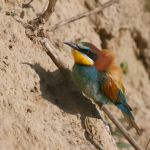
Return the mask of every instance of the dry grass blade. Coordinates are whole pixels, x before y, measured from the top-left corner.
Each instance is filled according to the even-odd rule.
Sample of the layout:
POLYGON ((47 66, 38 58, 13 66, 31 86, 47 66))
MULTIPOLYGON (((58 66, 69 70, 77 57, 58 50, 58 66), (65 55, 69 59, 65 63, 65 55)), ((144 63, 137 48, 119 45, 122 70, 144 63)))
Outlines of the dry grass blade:
MULTIPOLYGON (((99 103, 99 107, 102 108, 102 109, 111 120, 116 126, 128 141, 136 150, 143 150, 138 144, 126 130, 122 125, 117 119, 106 106, 103 105, 103 108, 99 103)), ((59 58, 48 44, 46 41, 46 39, 42 39, 41 42, 42 46, 43 44, 44 46, 47 50, 47 53, 49 56, 60 70, 66 75, 69 77, 70 77, 70 73, 67 67, 61 62, 59 58)))
POLYGON ((94 14, 99 12, 108 7, 119 1, 120 0, 111 0, 98 7, 90 11, 80 14, 68 19, 63 21, 51 26, 50 27, 47 31, 53 31, 63 26, 75 21, 83 18, 94 14))
POLYGON ((29 21, 29 25, 30 24, 34 26, 39 26, 39 24, 43 23, 47 21, 48 21, 49 17, 51 16, 54 11, 55 3, 56 5, 57 0, 48 0, 48 1, 45 6, 40 16, 37 18, 33 20, 29 21))

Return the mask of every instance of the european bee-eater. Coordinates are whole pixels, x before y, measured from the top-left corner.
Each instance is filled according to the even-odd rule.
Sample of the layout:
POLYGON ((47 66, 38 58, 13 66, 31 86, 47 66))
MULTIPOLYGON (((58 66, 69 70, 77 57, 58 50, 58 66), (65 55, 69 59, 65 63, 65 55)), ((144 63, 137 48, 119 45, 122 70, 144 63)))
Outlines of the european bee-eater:
POLYGON ((73 48, 73 49, 72 53, 74 58, 75 63, 72 69, 71 76, 71 78, 74 84, 80 89, 89 97, 96 101, 97 103, 106 104, 107 102, 111 102, 117 106, 122 112, 124 116, 126 121, 130 126, 135 128, 136 129, 138 133, 140 133, 140 129, 139 128, 135 122, 133 117, 130 111, 132 111, 131 107, 127 104, 125 96, 125 89, 122 83, 121 76, 121 69, 115 62, 115 57, 113 53, 109 50, 100 50, 97 48, 92 44, 85 42, 80 42, 76 44, 75 43, 67 42, 63 42, 73 48))

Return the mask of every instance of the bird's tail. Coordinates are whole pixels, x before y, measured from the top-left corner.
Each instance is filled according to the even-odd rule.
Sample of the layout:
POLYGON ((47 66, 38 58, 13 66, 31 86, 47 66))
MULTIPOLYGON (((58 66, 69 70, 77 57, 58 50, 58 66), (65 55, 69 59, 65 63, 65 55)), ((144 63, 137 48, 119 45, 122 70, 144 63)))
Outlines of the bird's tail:
POLYGON ((133 119, 124 112, 122 111, 123 114, 126 121, 130 126, 135 128, 138 134, 141 134, 141 131, 133 119))

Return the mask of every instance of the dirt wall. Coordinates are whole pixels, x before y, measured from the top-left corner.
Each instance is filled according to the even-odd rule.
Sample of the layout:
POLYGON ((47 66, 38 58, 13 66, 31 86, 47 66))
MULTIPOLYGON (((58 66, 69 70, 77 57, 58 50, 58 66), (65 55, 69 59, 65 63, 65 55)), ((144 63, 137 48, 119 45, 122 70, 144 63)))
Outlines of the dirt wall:
MULTIPOLYGON (((114 130, 116 129, 109 119, 88 99, 84 97, 82 93, 78 90, 62 74, 47 55, 45 51, 39 42, 31 40, 26 36, 24 27, 10 16, 5 15, 4 11, 8 11, 13 8, 12 1, 8 0, 7 2, 3 0, 1 3, 2 8, 0 12, 0 85, 0 149, 62 149, 101 149, 106 150, 111 149, 117 149, 113 138, 107 130, 103 120, 114 130), (88 134, 85 122, 88 116, 89 124, 91 134, 88 134)), ((150 89, 149 72, 149 58, 150 54, 149 47, 150 31, 149 22, 150 14, 144 10, 144 1, 139 0, 135 2, 127 1, 122 1, 106 9, 102 12, 98 14, 75 22, 61 28, 53 33, 47 33, 48 41, 62 61, 71 69, 74 62, 71 53, 71 49, 61 43, 64 42, 73 42, 84 41, 91 42, 99 48, 110 49, 115 53, 117 62, 120 66, 123 62, 127 62, 128 66, 127 72, 122 75, 123 81, 126 91, 126 97, 129 104, 133 110, 133 114, 137 123, 142 130, 142 135, 139 137, 134 129, 130 129, 129 131, 142 147, 146 147, 150 133, 150 98, 149 93, 150 89)), ((91 2, 83 0, 79 2, 75 0, 61 0, 56 3, 55 11, 49 21, 45 24, 44 28, 48 28, 50 25, 58 22, 93 8, 105 2, 105 0, 101 0, 91 2)), ((21 1, 15 1, 15 17, 20 19, 21 13, 24 13, 22 21, 26 21, 35 18, 41 12, 46 1, 44 0, 37 0, 32 3, 28 9, 21 9, 21 1)), ((111 110, 119 119, 123 118, 122 113, 118 113, 118 109, 112 105, 107 105, 111 110)), ((114 135, 116 142, 128 142, 123 138, 121 138, 114 135)), ((123 122, 124 126, 128 125, 123 122)))

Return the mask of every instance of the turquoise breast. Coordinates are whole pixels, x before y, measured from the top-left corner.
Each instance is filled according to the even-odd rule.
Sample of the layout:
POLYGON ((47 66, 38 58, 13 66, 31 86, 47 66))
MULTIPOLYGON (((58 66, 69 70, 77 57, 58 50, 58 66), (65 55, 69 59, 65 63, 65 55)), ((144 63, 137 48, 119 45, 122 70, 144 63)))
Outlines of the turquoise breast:
POLYGON ((98 72, 94 66, 87 66, 78 64, 74 64, 73 68, 72 69, 71 78, 73 82, 76 86, 77 87, 82 90, 85 94, 87 96, 98 102, 100 102, 104 104, 106 104, 109 100, 101 91, 100 89, 98 77, 98 72))

